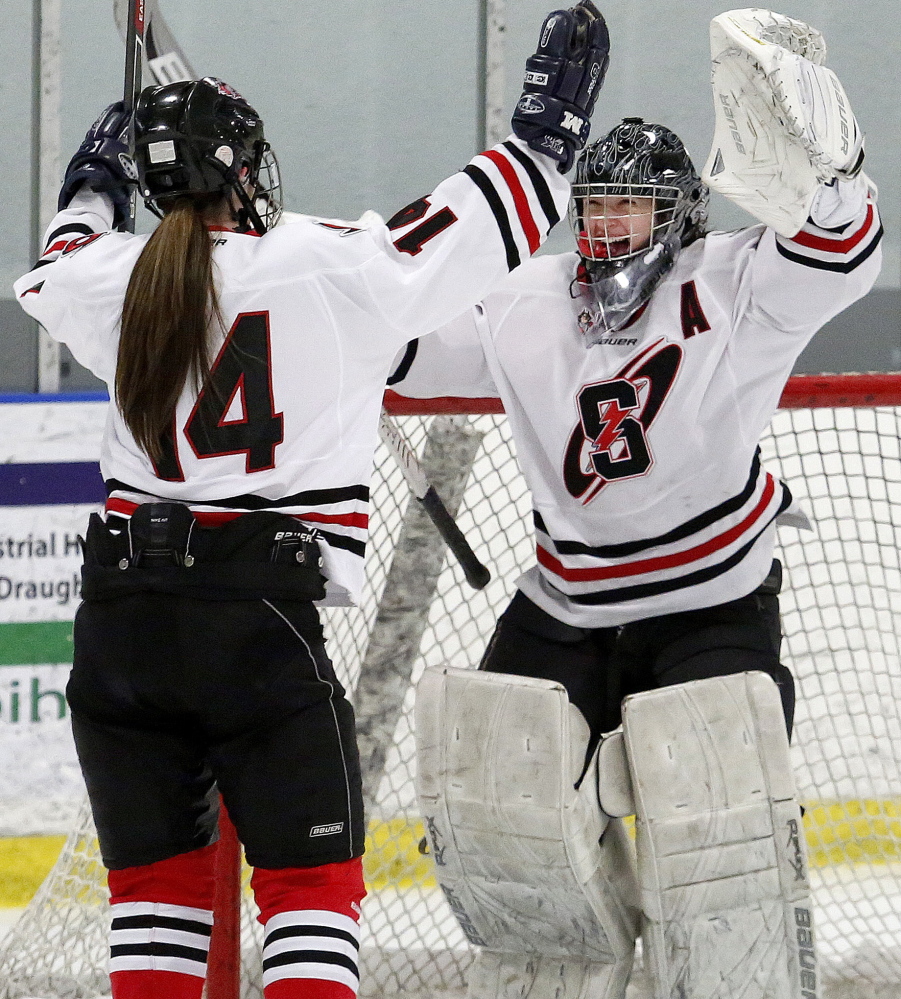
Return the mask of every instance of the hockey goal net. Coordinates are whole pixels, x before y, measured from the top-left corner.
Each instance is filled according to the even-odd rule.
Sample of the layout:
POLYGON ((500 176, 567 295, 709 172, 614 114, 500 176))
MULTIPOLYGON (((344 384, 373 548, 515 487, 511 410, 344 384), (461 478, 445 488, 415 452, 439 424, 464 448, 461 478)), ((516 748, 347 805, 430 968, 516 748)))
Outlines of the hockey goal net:
MULTIPOLYGON (((815 887, 823 999, 897 999, 901 991, 901 665, 898 634, 901 623, 901 375, 799 376, 791 380, 762 448, 765 465, 786 480, 817 526, 814 533, 782 528, 779 547, 788 580, 783 594, 784 658, 800 688, 793 747, 815 887)), ((521 571, 534 560, 529 494, 518 469, 508 426, 496 400, 388 401, 442 496, 494 578, 483 591, 471 591, 409 493, 393 460, 380 448, 373 484, 367 594, 361 609, 326 611, 331 654, 357 708, 369 820, 361 978, 363 996, 462 993, 472 953, 432 877, 413 792, 412 688, 427 663, 475 666, 521 571)), ((52 873, 0 947, 0 998, 106 995, 106 895, 89 813, 85 808, 52 873)), ((259 935, 246 880, 240 894, 241 943, 216 961, 233 962, 208 990, 214 999, 227 999, 232 975, 239 976, 242 997, 261 997, 259 935)))

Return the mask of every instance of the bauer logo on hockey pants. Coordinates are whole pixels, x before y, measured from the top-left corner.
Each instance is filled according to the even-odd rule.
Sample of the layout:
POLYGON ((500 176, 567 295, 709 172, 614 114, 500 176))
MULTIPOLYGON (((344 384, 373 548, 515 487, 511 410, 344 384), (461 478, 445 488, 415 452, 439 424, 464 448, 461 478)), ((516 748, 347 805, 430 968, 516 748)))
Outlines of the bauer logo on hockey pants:
POLYGON ((311 838, 316 837, 336 835, 342 832, 344 828, 344 822, 325 824, 312 827, 309 834, 311 838))

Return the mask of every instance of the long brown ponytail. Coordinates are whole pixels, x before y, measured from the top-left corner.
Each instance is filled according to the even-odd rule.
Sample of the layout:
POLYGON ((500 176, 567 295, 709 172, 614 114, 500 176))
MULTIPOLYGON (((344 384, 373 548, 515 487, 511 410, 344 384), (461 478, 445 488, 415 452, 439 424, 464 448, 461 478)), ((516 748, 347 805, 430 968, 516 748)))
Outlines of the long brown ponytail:
POLYGON ((177 198, 144 248, 133 269, 124 300, 115 382, 115 400, 126 424, 136 442, 154 462, 162 457, 162 439, 171 427, 176 404, 189 377, 198 388, 209 376, 208 334, 213 319, 222 320, 214 283, 211 240, 202 215, 220 196, 201 199, 177 198))

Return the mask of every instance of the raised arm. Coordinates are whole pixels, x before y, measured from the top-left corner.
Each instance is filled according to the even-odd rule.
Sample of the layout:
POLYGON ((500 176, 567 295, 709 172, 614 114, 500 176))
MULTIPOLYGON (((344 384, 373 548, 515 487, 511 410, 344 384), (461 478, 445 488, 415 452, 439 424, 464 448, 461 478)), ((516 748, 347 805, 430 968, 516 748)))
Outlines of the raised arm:
POLYGON ((483 297, 500 278, 534 253, 566 209, 570 184, 561 176, 587 139, 591 114, 604 78, 609 57, 609 41, 605 22, 589 0, 569 10, 552 12, 543 23, 536 52, 526 61, 525 86, 512 119, 513 136, 474 158, 463 170, 438 186, 431 194, 408 205, 382 226, 370 230, 382 252, 372 258, 365 272, 369 293, 389 322, 415 336, 447 323, 464 308, 483 297))
POLYGON ((704 181, 772 228, 761 240, 748 290, 757 306, 767 312, 778 326, 821 325, 869 290, 879 272, 882 229, 875 203, 876 188, 861 171, 864 159, 864 140, 842 84, 824 64, 827 47, 820 32, 804 23, 765 9, 730 10, 711 21, 712 82, 716 121, 713 145, 703 173, 704 181))

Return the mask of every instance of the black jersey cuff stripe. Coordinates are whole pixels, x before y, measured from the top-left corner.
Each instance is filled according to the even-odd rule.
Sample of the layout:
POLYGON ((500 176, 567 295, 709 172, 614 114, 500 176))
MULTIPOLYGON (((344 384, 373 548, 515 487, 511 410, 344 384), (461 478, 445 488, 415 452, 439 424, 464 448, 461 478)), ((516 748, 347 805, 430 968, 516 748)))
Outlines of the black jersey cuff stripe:
POLYGON ((846 274, 851 272, 864 262, 875 250, 884 235, 884 227, 880 224, 879 228, 869 245, 854 258, 844 261, 825 261, 795 253, 787 249, 783 244, 781 239, 777 237, 776 242, 777 251, 784 257, 792 261, 811 268, 846 274))
POLYGON ((265 935, 264 948, 279 940, 291 937, 301 937, 306 936, 327 937, 345 941, 359 949, 359 942, 350 932, 333 927, 318 925, 299 925, 295 924, 273 930, 265 935))
POLYGON ((315 950, 300 950, 296 951, 290 951, 264 958, 263 963, 263 972, 279 967, 296 964, 300 965, 313 963, 334 965, 344 967, 359 979, 359 971, 357 963, 345 955, 332 952, 315 950))
POLYGON ((387 380, 387 385, 392 386, 403 380, 407 376, 418 351, 418 338, 408 342, 403 358, 394 371, 387 380))
POLYGON ((854 226, 856 219, 842 225, 835 227, 827 227, 819 225, 809 216, 807 224, 815 228, 819 231, 842 235, 853 225, 854 226))
POLYGON ((553 586, 573 603, 591 606, 603 605, 647 598, 699 585, 723 575, 742 561, 774 520, 790 505, 792 498, 788 489, 784 487, 784 497, 777 510, 748 542, 723 561, 676 578, 592 593, 572 595, 553 586))
POLYGON ((179 958, 206 964, 208 957, 206 950, 160 941, 152 941, 143 943, 113 944, 110 948, 110 958, 134 956, 145 956, 179 958))
MULTIPOLYGON (((270 509, 295 506, 319 506, 355 500, 368 502, 370 497, 369 487, 363 484, 329 489, 309 490, 276 499, 271 499, 251 494, 246 494, 218 500, 203 500, 185 501, 197 506, 209 506, 247 510, 270 509)), ((145 490, 139 489, 115 479, 107 479, 105 483, 108 495, 114 491, 123 491, 144 494, 145 490)))
POLYGON ((740 493, 695 517, 664 534, 653 538, 604 546, 590 546, 578 541, 557 540, 551 537, 540 514, 534 510, 533 517, 535 527, 549 538, 557 553, 561 555, 582 555, 613 559, 627 557, 652 548, 678 542, 712 525, 722 518, 735 512, 745 505, 756 489, 761 469, 759 449, 754 457, 748 481, 740 493))
POLYGON ((142 914, 144 915, 120 916, 113 918, 111 925, 111 931, 134 929, 150 929, 163 928, 182 931, 188 933, 207 936, 211 936, 211 924, 184 918, 164 916, 157 914, 142 914))
POLYGON ((534 161, 514 144, 508 140, 501 144, 524 168, 530 179, 542 209, 547 219, 549 229, 554 227, 560 220, 553 197, 546 181, 534 161))
POLYGON ((464 168, 463 172, 473 181, 483 194, 493 213, 505 247, 507 264, 511 271, 520 265, 521 257, 515 240, 506 209, 494 186, 488 177, 481 169, 470 164, 464 168))

